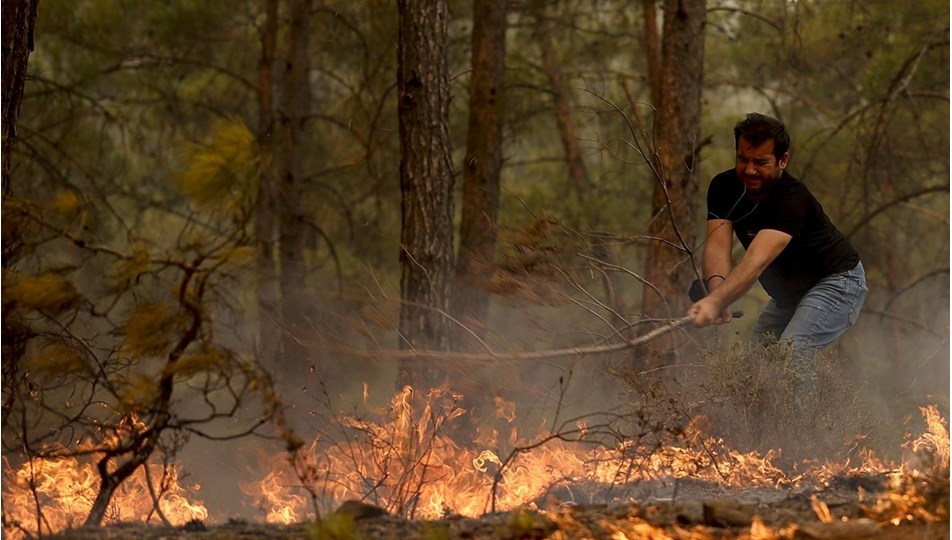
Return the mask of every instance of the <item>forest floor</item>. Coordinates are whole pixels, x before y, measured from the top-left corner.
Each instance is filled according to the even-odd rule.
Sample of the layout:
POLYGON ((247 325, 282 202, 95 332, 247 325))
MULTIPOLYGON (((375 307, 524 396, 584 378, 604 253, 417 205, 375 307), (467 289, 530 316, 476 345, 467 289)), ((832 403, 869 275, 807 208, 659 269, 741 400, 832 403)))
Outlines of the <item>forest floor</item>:
POLYGON ((919 540, 950 539, 950 524, 909 517, 895 524, 886 519, 871 519, 870 502, 884 483, 881 478, 871 477, 832 481, 829 486, 815 487, 741 489, 688 480, 665 484, 662 489, 652 489, 654 495, 623 504, 575 504, 565 502, 567 492, 551 494, 543 505, 545 511, 525 510, 491 513, 478 518, 451 517, 429 521, 401 519, 369 505, 349 502, 320 521, 290 525, 274 525, 233 520, 223 524, 191 523, 183 527, 173 528, 127 524, 89 530, 72 530, 48 538, 59 540, 174 540, 302 539, 321 540, 380 539, 410 540, 469 539, 686 539, 693 540, 716 539, 919 540))

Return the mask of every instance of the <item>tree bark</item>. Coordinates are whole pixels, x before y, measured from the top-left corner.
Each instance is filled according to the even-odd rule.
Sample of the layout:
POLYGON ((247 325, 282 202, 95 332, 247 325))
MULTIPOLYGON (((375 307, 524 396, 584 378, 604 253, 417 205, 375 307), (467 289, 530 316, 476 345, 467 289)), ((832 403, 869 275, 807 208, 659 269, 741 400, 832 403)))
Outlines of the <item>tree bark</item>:
MULTIPOLYGON (((447 58, 448 7, 445 0, 399 0, 398 5, 398 114, 401 154, 400 171, 402 220, 400 260, 401 270, 400 349, 419 348, 445 350, 448 346, 448 296, 453 274, 453 177, 451 163, 448 117, 450 97, 447 58)), ((401 363, 397 384, 419 386, 441 384, 445 377, 442 370, 407 361, 401 363)))
POLYGON ((644 23, 644 38, 645 52, 648 69, 648 77, 651 93, 652 105, 656 108, 660 106, 661 96, 661 54, 659 48, 660 39, 658 34, 657 21, 656 0, 642 0, 644 23))
POLYGON ((305 122, 310 104, 308 51, 309 21, 311 14, 311 0, 290 0, 290 27, 288 36, 286 63, 279 114, 280 132, 278 144, 280 193, 279 200, 280 213, 279 217, 280 237, 279 241, 281 318, 281 369, 293 378, 307 374, 310 362, 307 349, 300 345, 302 336, 307 329, 307 310, 305 254, 307 234, 302 204, 303 156, 302 148, 305 122))
MULTIPOLYGON (((571 206, 579 212, 570 218, 570 223, 575 229, 588 233, 600 230, 600 210, 595 199, 595 190, 583 157, 572 112, 572 104, 565 87, 563 74, 552 30, 552 22, 545 12, 547 3, 538 3, 535 8, 543 69, 549 81, 557 127, 561 140, 570 181, 568 196, 574 196, 575 204, 571 206)), ((621 303, 622 285, 613 272, 605 269, 613 265, 610 247, 600 236, 594 235, 588 246, 591 256, 605 265, 601 269, 602 285, 609 316, 618 329, 626 325, 617 315, 623 311, 621 303)))
POLYGON ((275 254, 277 245, 276 230, 276 199, 277 177, 274 165, 275 120, 274 109, 274 63, 277 40, 279 0, 266 0, 264 27, 261 31, 261 48, 258 69, 258 143, 262 161, 256 200, 256 237, 258 245, 257 280, 258 323, 259 329, 259 354, 265 365, 272 366, 280 342, 279 325, 280 315, 278 310, 281 301, 277 281, 277 270, 275 254))
MULTIPOLYGON (((472 58, 472 80, 470 89, 467 149, 463 170, 463 187, 460 232, 460 244, 456 269, 454 305, 454 317, 481 339, 485 337, 485 327, 490 299, 487 287, 487 281, 495 255, 502 158, 502 122, 507 20, 507 0, 475 0, 473 11, 472 58)), ((453 331, 455 349, 464 349, 470 341, 468 331, 453 331)))
MULTIPOLYGON (((16 137, 18 119, 26 82, 29 57, 34 47, 34 30, 39 0, 2 0, 2 13, 2 101, 2 157, 0 161, 2 168, 2 199, 4 203, 14 192, 12 178, 12 151, 16 137)), ((0 315, 2 331, 2 369, 3 389, 6 393, 0 407, 0 424, 5 428, 17 394, 10 390, 21 382, 20 362, 26 351, 27 343, 33 332, 19 321, 5 301, 0 315)), ((5 269, 10 268, 23 250, 23 239, 18 235, 5 235, 3 237, 0 264, 5 269)), ((11 214, 6 213, 4 220, 11 214)))
POLYGON ((582 155, 574 122, 572 118, 572 105, 565 91, 561 66, 552 34, 552 24, 545 11, 545 2, 536 6, 537 29, 541 50, 543 69, 549 81, 557 127, 563 147, 570 180, 568 196, 574 196, 581 215, 572 220, 572 226, 579 229, 582 224, 591 226, 590 199, 592 185, 582 155))
POLYGON ((17 124, 25 86, 29 57, 34 47, 34 29, 37 16, 39 0, 3 0, 2 5, 2 124, 2 194, 4 198, 12 193, 11 170, 12 170, 11 153, 15 141, 17 124))
MULTIPOLYGON (((655 318, 668 318, 682 315, 688 305, 687 288, 693 274, 690 251, 694 246, 699 186, 695 173, 699 151, 705 20, 706 12, 705 0, 665 0, 660 101, 656 115, 655 127, 657 134, 656 167, 660 174, 654 189, 652 201, 652 219, 649 225, 649 234, 657 239, 648 244, 645 278, 657 288, 658 292, 646 289, 642 309, 644 316, 655 318)), ((650 342, 651 351, 641 351, 647 358, 672 351, 674 344, 669 338, 650 342)))

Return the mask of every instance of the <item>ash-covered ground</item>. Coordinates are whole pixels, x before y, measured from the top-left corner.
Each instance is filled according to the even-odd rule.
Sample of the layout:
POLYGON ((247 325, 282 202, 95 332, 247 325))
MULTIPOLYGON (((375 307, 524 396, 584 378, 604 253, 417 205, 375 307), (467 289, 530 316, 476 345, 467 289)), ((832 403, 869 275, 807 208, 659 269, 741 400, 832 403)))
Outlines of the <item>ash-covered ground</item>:
POLYGON ((248 538, 279 539, 393 539, 397 540, 466 539, 668 539, 874 539, 950 539, 947 484, 944 499, 905 501, 916 505, 903 516, 894 514, 902 509, 882 505, 889 488, 885 474, 836 476, 821 486, 806 483, 793 487, 732 487, 717 483, 684 479, 666 479, 607 487, 566 481, 552 487, 543 497, 523 509, 488 513, 478 518, 451 516, 429 521, 401 519, 371 505, 350 501, 318 520, 290 525, 273 525, 233 520, 223 524, 193 522, 178 528, 120 525, 90 530, 74 530, 50 537, 57 540, 130 539, 136 540, 187 539, 231 540, 248 538))

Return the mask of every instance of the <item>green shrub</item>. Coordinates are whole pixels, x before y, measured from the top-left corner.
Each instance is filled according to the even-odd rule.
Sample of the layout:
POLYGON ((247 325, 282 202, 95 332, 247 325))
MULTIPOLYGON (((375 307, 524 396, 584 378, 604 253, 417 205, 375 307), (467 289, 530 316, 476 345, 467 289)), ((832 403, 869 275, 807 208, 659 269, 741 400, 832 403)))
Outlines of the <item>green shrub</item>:
POLYGON ((351 514, 343 512, 335 512, 327 515, 317 521, 306 526, 306 530, 309 536, 314 540, 359 540, 360 536, 355 527, 354 519, 351 514))

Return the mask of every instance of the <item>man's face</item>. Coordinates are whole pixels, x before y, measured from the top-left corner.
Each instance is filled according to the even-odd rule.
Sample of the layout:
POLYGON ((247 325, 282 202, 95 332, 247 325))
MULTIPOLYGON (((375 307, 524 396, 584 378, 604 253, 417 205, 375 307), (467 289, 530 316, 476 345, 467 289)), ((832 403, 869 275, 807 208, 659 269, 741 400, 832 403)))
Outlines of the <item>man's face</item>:
POLYGON ((786 152, 778 162, 774 154, 774 141, 770 139, 755 147, 742 136, 738 141, 736 159, 736 171, 738 176, 743 183, 748 194, 757 195, 763 195, 781 176, 789 157, 786 152))

